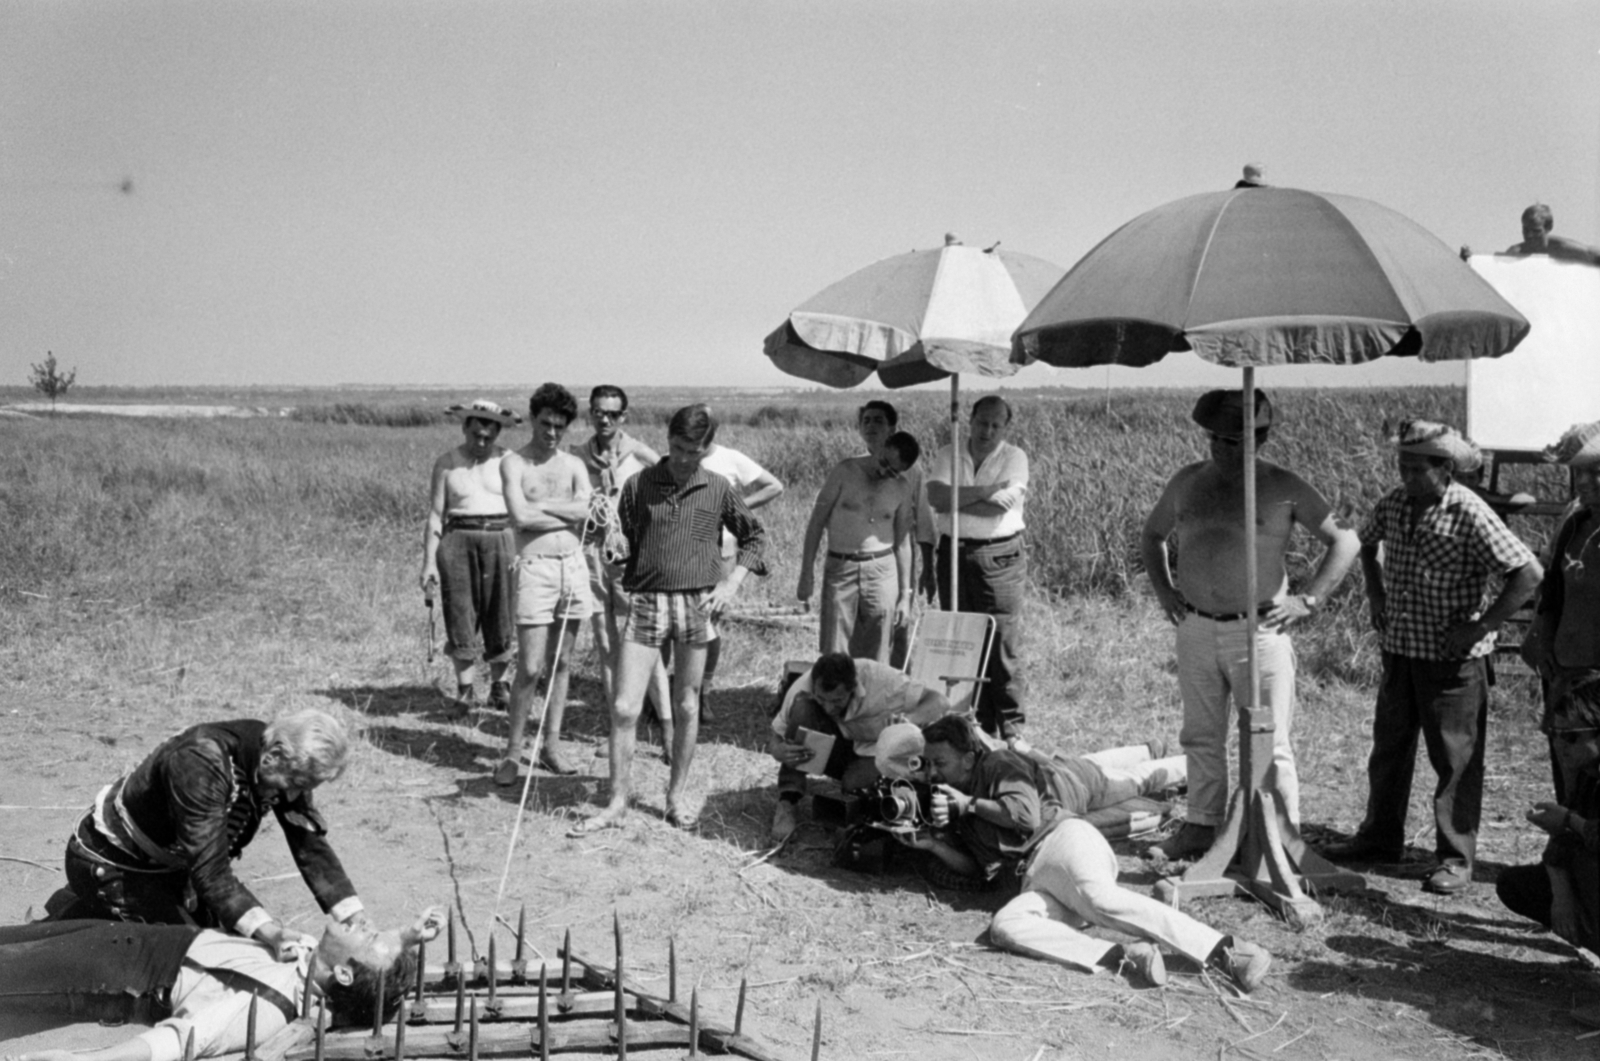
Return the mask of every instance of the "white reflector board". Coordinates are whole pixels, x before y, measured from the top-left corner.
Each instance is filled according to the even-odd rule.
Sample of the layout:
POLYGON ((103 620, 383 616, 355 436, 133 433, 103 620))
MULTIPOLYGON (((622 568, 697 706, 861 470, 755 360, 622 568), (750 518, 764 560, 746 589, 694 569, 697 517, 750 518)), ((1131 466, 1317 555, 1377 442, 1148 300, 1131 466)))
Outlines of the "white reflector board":
POLYGON ((1546 256, 1472 255, 1468 264, 1531 322, 1531 331, 1518 347, 1502 357, 1467 362, 1467 432, 1473 440, 1486 448, 1536 450, 1550 444, 1572 424, 1600 419, 1600 267, 1556 260, 1546 256))

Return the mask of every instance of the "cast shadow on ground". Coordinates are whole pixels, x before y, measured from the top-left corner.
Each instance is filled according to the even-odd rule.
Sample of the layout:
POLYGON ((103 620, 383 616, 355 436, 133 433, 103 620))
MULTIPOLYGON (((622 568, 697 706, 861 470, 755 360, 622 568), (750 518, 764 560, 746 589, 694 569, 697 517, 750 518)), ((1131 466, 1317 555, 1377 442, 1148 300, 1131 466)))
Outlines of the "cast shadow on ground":
MULTIPOLYGON (((1365 893, 1330 897, 1326 899, 1338 913, 1366 919, 1387 929, 1402 931, 1413 940, 1414 947, 1442 946, 1451 939, 1485 944, 1501 948, 1521 948, 1540 951, 1559 956, 1574 954, 1573 948, 1558 937, 1538 930, 1537 924, 1503 909, 1502 916, 1486 917, 1464 910, 1442 910, 1391 899, 1382 890, 1370 889, 1365 893)), ((1328 945, 1361 958, 1363 949, 1393 949, 1375 938, 1351 937, 1345 937, 1349 942, 1340 948, 1330 939, 1328 945)), ((1479 884, 1480 888, 1491 889, 1492 885, 1479 884)))
POLYGON ((409 716, 436 723, 461 720, 465 714, 459 701, 442 693, 437 687, 431 685, 412 684, 408 685, 369 685, 330 687, 312 690, 316 694, 339 703, 364 716, 382 718, 409 716))
MULTIPOLYGON (((1365 936, 1327 936, 1326 946, 1346 956, 1344 961, 1301 961, 1287 977, 1293 988, 1319 995, 1332 994, 1397 1003, 1394 1020, 1407 1020, 1409 1008, 1426 1015, 1412 1018, 1454 1036, 1463 1037, 1510 1058, 1559 1056, 1581 1028, 1566 1017, 1574 996, 1583 992, 1577 975, 1559 966, 1451 946, 1449 938, 1413 939, 1399 946, 1365 936)), ((1517 944, 1527 947, 1534 942, 1522 937, 1517 944)))

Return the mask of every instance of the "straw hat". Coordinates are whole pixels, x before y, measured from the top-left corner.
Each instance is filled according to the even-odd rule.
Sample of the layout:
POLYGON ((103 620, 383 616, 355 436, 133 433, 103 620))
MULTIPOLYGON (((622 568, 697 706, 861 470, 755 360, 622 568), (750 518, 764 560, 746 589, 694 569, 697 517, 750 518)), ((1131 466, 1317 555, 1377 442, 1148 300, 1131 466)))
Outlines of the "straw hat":
POLYGON ((522 419, 520 415, 490 400, 478 399, 469 405, 455 404, 448 407, 443 411, 452 419, 463 420, 474 418, 492 421, 504 427, 522 423, 522 419))
POLYGON ((1600 464, 1600 420, 1586 424, 1577 424, 1568 429, 1554 444, 1545 448, 1543 452, 1544 460, 1573 467, 1586 467, 1600 464))
POLYGON ((1458 472, 1472 472, 1483 464, 1483 456, 1478 447, 1451 426, 1437 422, 1416 419, 1401 421, 1395 435, 1390 439, 1401 452, 1450 459, 1458 472))

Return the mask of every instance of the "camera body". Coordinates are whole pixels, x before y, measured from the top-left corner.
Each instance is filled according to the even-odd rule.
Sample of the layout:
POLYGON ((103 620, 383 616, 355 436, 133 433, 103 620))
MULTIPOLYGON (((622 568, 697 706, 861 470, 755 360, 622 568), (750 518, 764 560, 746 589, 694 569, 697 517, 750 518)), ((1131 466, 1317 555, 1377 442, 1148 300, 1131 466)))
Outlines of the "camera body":
POLYGON ((893 832, 915 832, 931 823, 932 813, 932 788, 927 782, 885 778, 878 781, 870 791, 868 801, 868 822, 878 828, 893 832))

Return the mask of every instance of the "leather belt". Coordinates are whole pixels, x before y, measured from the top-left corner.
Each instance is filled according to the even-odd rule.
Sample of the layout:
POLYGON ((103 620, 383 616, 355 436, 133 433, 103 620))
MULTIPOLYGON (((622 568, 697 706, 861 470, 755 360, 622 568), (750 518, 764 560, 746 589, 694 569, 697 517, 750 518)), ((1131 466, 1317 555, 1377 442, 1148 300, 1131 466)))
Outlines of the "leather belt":
POLYGON ((492 515, 488 516, 452 516, 447 518, 445 522, 445 530, 463 529, 468 530, 496 531, 506 529, 509 525, 509 517, 502 515, 492 515))
POLYGON ((888 556, 893 553, 893 547, 885 547, 880 550, 860 552, 842 552, 829 550, 827 556, 832 559, 855 562, 864 562, 888 556))
MULTIPOLYGON (((986 539, 975 539, 963 538, 959 540, 959 549, 968 550, 988 547, 1003 544, 1021 537, 1021 531, 1010 534, 986 539)), ((944 539, 948 540, 949 536, 945 534, 944 539)))
MULTIPOLYGON (((1187 602, 1184 602, 1184 608, 1189 612, 1204 618, 1219 622, 1228 622, 1239 621, 1247 619, 1250 613, 1246 612, 1226 613, 1211 613, 1195 607, 1187 602)), ((1275 605, 1269 604, 1259 605, 1255 613, 1258 618, 1263 618, 1267 616, 1275 605)))

